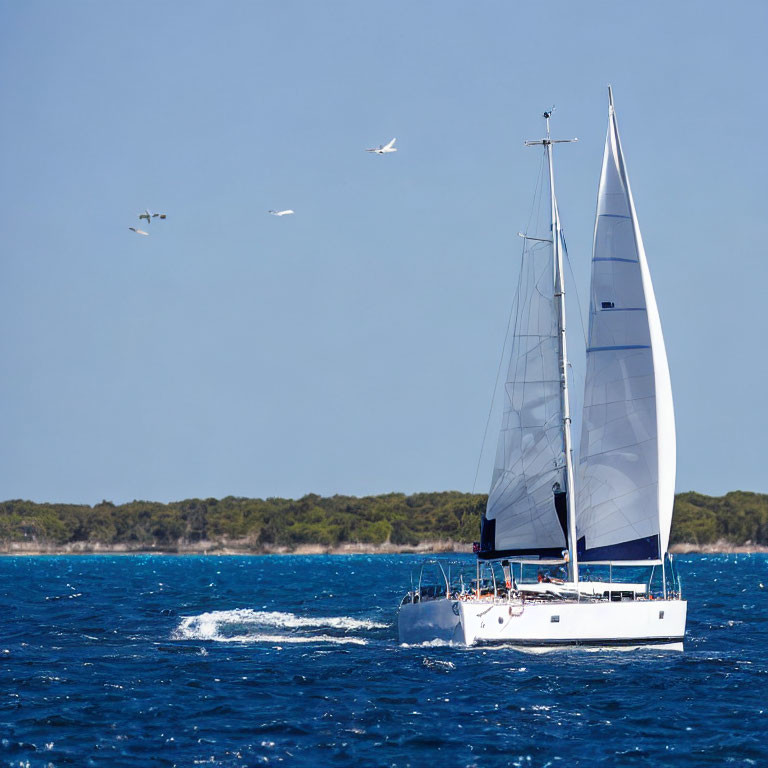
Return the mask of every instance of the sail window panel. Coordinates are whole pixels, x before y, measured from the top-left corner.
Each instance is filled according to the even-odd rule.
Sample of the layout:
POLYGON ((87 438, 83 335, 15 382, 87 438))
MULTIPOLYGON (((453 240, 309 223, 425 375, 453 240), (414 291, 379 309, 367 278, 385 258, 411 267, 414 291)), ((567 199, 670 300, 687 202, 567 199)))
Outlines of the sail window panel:
POLYGON ((603 183, 599 200, 597 214, 600 217, 607 216, 619 218, 620 217, 630 218, 631 214, 626 197, 626 192, 614 168, 614 172, 603 183))
POLYGON ((630 349, 598 352, 589 354, 587 373, 590 385, 585 392, 584 407, 620 401, 630 401, 653 397, 655 393, 652 365, 652 354, 650 349, 630 349))
POLYGON ((592 286, 591 295, 593 308, 599 308, 603 301, 614 302, 614 311, 610 312, 600 313, 600 320, 610 321, 609 315, 619 314, 615 311, 630 308, 635 309, 646 309, 639 264, 635 262, 623 261, 593 261, 592 268, 592 286))
POLYGON ((595 235, 594 252, 595 259, 622 259, 637 263, 638 258, 632 219, 610 215, 603 215, 598 217, 597 227, 595 235))
POLYGON ((646 313, 640 309, 639 311, 611 312, 600 312, 591 324, 590 331, 590 351, 613 351, 605 348, 624 347, 650 347, 650 333, 646 313))

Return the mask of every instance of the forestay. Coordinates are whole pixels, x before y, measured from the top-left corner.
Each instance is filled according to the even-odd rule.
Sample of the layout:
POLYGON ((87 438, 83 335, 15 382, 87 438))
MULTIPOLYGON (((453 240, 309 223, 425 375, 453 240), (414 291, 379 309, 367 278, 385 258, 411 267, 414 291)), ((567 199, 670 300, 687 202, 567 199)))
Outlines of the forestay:
POLYGON ((576 523, 579 561, 656 559, 667 551, 673 503, 675 475, 675 432, 670 378, 659 317, 624 162, 611 95, 608 130, 599 189, 592 264, 590 321, 577 495, 576 523))
POLYGON ((561 497, 561 522, 555 507, 554 488, 565 490, 561 396, 558 356, 558 330, 555 297, 552 243, 526 239, 514 315, 510 358, 505 383, 505 404, 489 498, 482 528, 481 558, 517 554, 537 554, 543 556, 559 556, 565 545, 565 498, 561 497))

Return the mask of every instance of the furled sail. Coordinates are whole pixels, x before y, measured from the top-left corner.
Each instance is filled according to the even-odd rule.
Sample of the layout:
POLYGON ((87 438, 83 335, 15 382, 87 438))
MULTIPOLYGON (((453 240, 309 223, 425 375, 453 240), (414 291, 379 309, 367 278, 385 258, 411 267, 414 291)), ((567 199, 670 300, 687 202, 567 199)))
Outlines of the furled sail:
POLYGON ((552 242, 526 240, 513 319, 511 353, 506 377, 504 409, 487 509, 482 522, 480 558, 522 554, 559 557, 565 545, 565 494, 561 391, 558 357, 558 327, 555 295, 552 242))
POLYGON ((674 418, 670 379, 660 321, 624 161, 611 94, 608 129, 599 189, 592 264, 589 334, 576 510, 577 549, 579 561, 659 559, 667 550, 673 505, 676 455, 674 418))

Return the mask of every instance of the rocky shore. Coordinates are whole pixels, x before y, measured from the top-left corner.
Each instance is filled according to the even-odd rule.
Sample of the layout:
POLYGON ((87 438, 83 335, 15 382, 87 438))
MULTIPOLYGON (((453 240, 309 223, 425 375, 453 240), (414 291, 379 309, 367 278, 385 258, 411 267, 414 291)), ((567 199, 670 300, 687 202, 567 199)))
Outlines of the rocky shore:
MULTIPOLYGON (((77 542, 64 545, 38 542, 0 542, 0 555, 29 555, 86 555, 90 554, 107 555, 155 554, 176 555, 273 555, 277 554, 310 555, 324 554, 339 555, 366 554, 409 554, 472 553, 472 544, 448 540, 424 541, 415 546, 398 546, 388 543, 377 545, 348 542, 332 548, 317 544, 305 544, 294 548, 262 546, 255 544, 247 539, 239 540, 204 541, 190 542, 180 541, 174 547, 160 546, 152 547, 121 544, 104 545, 97 542, 77 542)), ((692 553, 711 554, 735 553, 744 554, 768 552, 768 547, 747 542, 739 545, 721 540, 711 544, 678 543, 669 547, 672 554, 688 554, 692 553)))

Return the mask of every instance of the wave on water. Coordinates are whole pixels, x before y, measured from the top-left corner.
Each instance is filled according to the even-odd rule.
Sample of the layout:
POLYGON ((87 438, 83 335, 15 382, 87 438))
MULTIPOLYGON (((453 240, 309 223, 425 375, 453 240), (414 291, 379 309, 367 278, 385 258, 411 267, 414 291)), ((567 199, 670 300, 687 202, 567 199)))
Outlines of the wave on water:
MULTIPOLYGON (((449 641, 437 638, 432 640, 424 641, 420 643, 400 643, 400 647, 405 648, 448 648, 457 645, 449 641)), ((461 647, 464 647, 463 644, 457 644, 461 647)))
POLYGON ((456 665, 450 661, 441 660, 424 657, 422 660, 422 665, 429 668, 450 671, 456 669, 456 665))
POLYGON ((224 611, 212 611, 193 616, 183 617, 171 636, 176 640, 210 640, 219 642, 250 643, 268 643, 272 644, 318 642, 365 645, 367 639, 349 633, 388 628, 389 625, 367 619, 358 619, 346 616, 336 617, 306 617, 287 612, 269 611, 257 611, 249 609, 235 609, 224 611), (291 634, 277 634, 264 632, 268 629, 296 630, 291 634), (342 634, 328 634, 329 629, 342 634), (326 630, 320 634, 315 630, 326 630))

